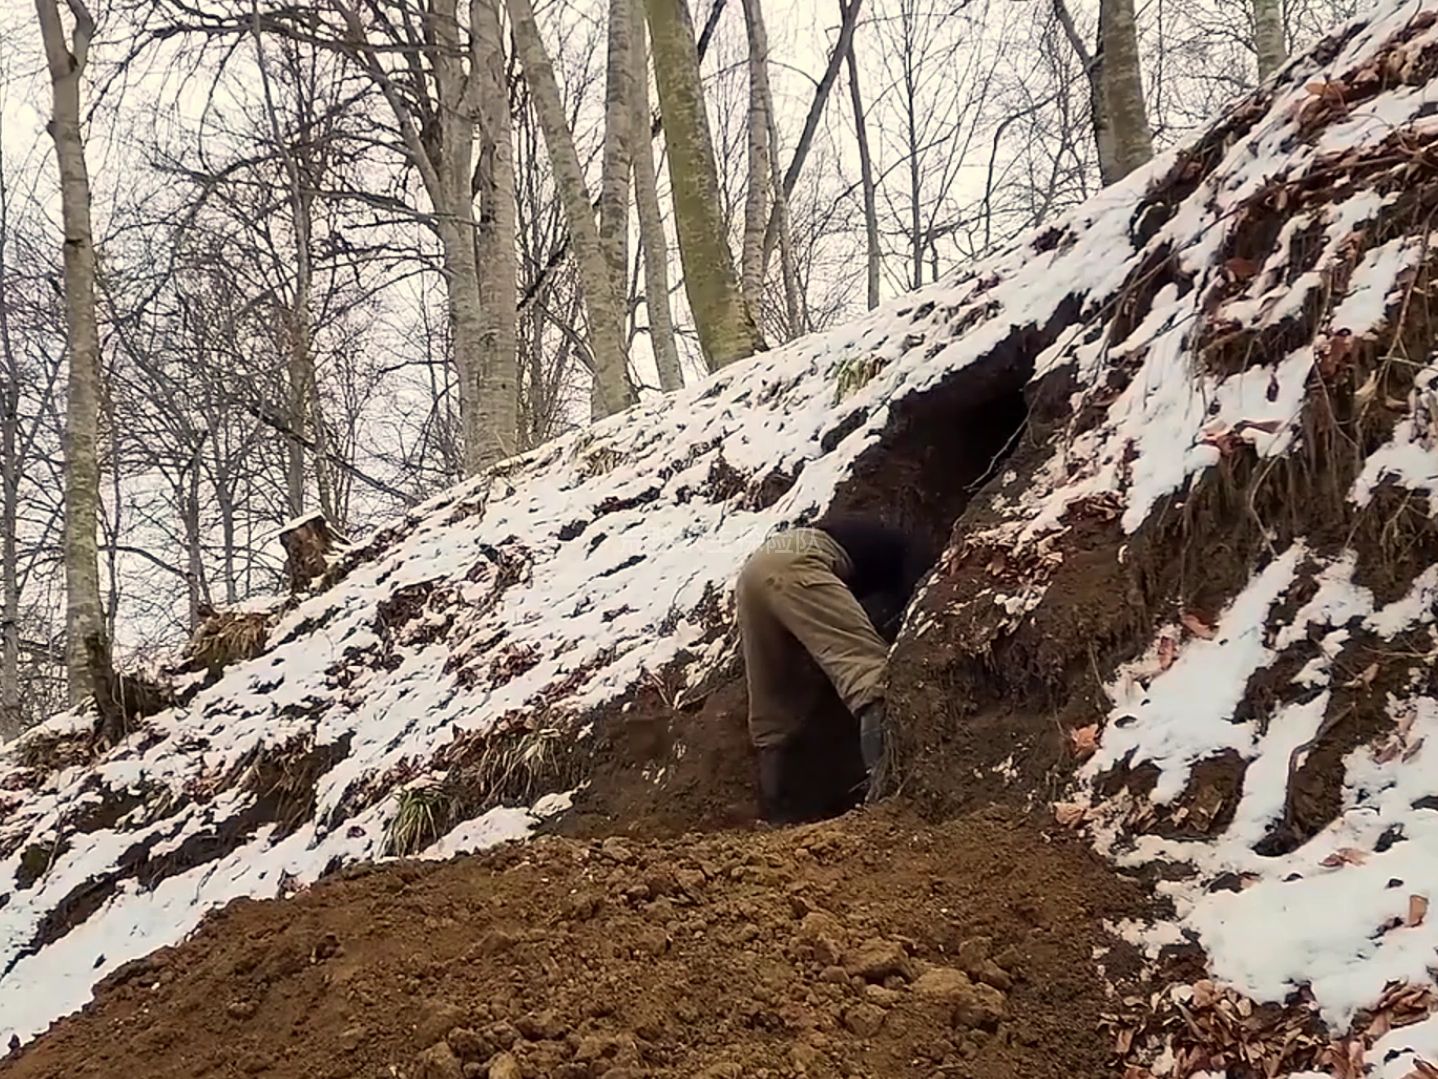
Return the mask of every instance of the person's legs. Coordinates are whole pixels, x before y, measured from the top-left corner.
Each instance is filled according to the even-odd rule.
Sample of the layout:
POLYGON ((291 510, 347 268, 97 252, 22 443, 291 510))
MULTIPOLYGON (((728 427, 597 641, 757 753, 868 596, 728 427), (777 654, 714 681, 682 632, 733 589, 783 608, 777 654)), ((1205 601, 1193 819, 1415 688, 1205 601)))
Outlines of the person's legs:
POLYGON ((736 602, 748 693, 750 739, 757 752, 761 814, 770 821, 785 822, 797 818, 789 791, 787 746, 803 721, 802 702, 806 680, 800 672, 814 667, 798 642, 775 616, 769 603, 771 582, 790 571, 786 545, 773 538, 750 557, 740 574, 736 588, 736 602))
POLYGON ((761 563, 762 585, 768 609, 779 624, 802 645, 828 677, 852 714, 857 715, 884 695, 888 648, 841 577, 849 565, 846 553, 825 533, 808 528, 782 534, 789 544, 778 561, 761 563))
POLYGON ((826 533, 812 529, 798 529, 772 535, 747 562, 737 584, 737 604, 749 692, 751 740, 759 752, 761 796, 770 810, 784 816, 784 748, 808 714, 801 702, 812 700, 812 683, 804 677, 810 656, 859 722, 860 747, 868 779, 868 800, 888 792, 887 744, 884 700, 888 647, 843 579, 849 570, 847 553, 826 533))

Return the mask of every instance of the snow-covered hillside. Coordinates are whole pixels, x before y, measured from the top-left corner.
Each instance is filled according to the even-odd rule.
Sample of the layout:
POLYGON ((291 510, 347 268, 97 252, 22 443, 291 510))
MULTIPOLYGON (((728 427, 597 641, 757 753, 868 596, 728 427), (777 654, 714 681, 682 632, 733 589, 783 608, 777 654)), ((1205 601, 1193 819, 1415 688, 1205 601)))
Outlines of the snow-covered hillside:
MULTIPOLYGON (((1319 46, 1204 134, 989 261, 846 326, 738 364, 703 383, 564 438, 423 506, 351 551, 332 585, 284 612, 264 651, 90 761, 87 717, 62 715, 29 735, 0 759, 0 1040, 30 1037, 87 1000, 94 982, 124 962, 184 937, 206 912, 238 896, 272 896, 311 882, 333 865, 383 855, 403 792, 475 759, 502 736, 528 767, 562 742, 585 782, 582 748, 615 702, 655 679, 683 692, 732 658, 728 585, 746 554, 773 528, 859 497, 926 402, 973 426, 987 401, 1066 377, 1070 415, 1018 492, 1000 460, 1019 440, 1001 436, 981 461, 952 461, 954 474, 985 482, 970 507, 989 522, 948 554, 942 575, 976 550, 1012 569, 913 618, 909 636, 952 617, 1008 634, 1067 597, 1051 588, 1076 516, 1101 517, 1135 538, 1191 483, 1237 459, 1328 468, 1321 454, 1343 452, 1355 479, 1339 497, 1354 513, 1403 501, 1407 542, 1431 545, 1429 490, 1438 483, 1433 366, 1413 349, 1428 327, 1427 263, 1438 181, 1438 2, 1389 3, 1319 46), (1356 375, 1344 392, 1372 415, 1376 444, 1314 443, 1313 402, 1356 375)), ((1438 718, 1428 664, 1436 576, 1424 572, 1384 599, 1359 582, 1342 542, 1277 536, 1273 548, 1222 610, 1165 623, 1143 653, 1105 676, 1113 707, 1084 738, 1094 748, 1065 819, 1093 827, 1099 846, 1121 862, 1188 862, 1192 874, 1161 886, 1174 900, 1174 919, 1130 930, 1156 946, 1190 936, 1208 949, 1214 977, 1258 1001, 1280 1001, 1303 985, 1337 1031, 1399 979, 1426 984, 1437 938, 1409 899, 1438 885, 1438 833, 1423 739, 1438 718), (1366 675, 1343 648, 1361 628, 1366 645, 1411 654, 1416 675, 1386 692, 1394 739, 1356 745, 1344 760, 1343 812, 1319 834, 1271 855, 1251 849, 1285 813, 1287 782, 1325 723, 1335 686, 1366 675), (1218 836, 1163 839, 1140 820, 1181 801, 1198 766, 1227 752, 1247 763, 1241 798, 1218 836), (1302 638, 1317 650, 1295 675, 1311 694, 1256 715, 1253 678, 1302 638), (1102 782, 1119 765, 1155 773, 1143 793, 1102 782), (1374 935, 1391 915, 1414 924, 1374 935)), ((458 823, 431 851, 447 854, 525 831, 566 801, 552 791, 532 811, 510 805, 458 823)), ((1404 1076, 1414 1056, 1389 1049, 1438 1050, 1438 1022, 1360 1045, 1386 1076, 1404 1076)))

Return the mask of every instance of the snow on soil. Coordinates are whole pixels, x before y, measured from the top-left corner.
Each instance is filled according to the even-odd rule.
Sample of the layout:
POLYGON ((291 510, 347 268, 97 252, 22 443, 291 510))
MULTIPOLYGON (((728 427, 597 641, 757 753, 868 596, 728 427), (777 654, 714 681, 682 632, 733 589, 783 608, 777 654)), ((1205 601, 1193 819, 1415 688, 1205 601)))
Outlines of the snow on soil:
MULTIPOLYGON (((1319 243, 1317 261, 1291 276, 1274 259, 1237 292, 1225 244, 1243 206, 1276 180, 1302 181, 1400 131, 1412 139, 1435 132, 1434 87, 1397 85, 1300 133, 1317 85, 1363 66, 1437 1, 1390 2, 1340 36, 1329 60, 1296 58, 1273 87, 1238 105, 1256 120, 1218 149, 1220 160, 1146 237, 1135 209, 1188 159, 1171 151, 1045 230, 954 278, 547 445, 416 509, 394 528, 355 542, 347 574, 281 616, 261 657, 232 667, 184 706, 160 714, 96 763, 40 767, 33 758, 85 727, 76 715, 59 716, 6 749, 0 763, 0 1041, 29 1038, 88 1000, 95 982, 126 961, 183 938, 206 912, 238 896, 274 896, 309 883, 335 864, 381 856, 402 787, 440 768, 434 758, 457 737, 519 727, 587 738, 594 710, 678 659, 694 683, 732 647, 705 619, 746 556, 771 529, 825 508, 862 453, 880 439, 894 402, 929 390, 1011 340, 1014 328, 1048 326, 1072 299, 1084 314, 1035 358, 1034 379, 1070 367, 1078 405, 1100 405, 1101 421, 1062 442, 1030 491, 991 502, 1004 519, 983 541, 1050 552, 1075 503, 1108 500, 1126 531, 1139 530, 1155 505, 1240 442, 1271 458, 1290 451, 1322 339, 1225 377, 1193 361, 1201 326, 1279 324, 1325 290, 1343 259, 1357 262, 1325 330, 1361 338, 1384 330, 1429 239, 1361 242, 1393 199, 1350 184, 1279 234, 1279 252, 1319 243), (244 823, 265 791, 263 764, 323 749, 314 815, 292 830, 244 823), (1121 339, 1113 322, 1140 270, 1171 251, 1176 273, 1121 339), (781 498, 766 507, 754 496, 765 477, 798 474, 781 498), (878 374, 840 400, 854 361, 871 361, 878 374), (1121 367, 1132 375, 1117 388, 1104 376, 1121 367), (167 875, 154 867, 189 852, 167 875)), ((1281 808, 1289 758, 1318 728, 1328 687, 1350 676, 1328 663, 1357 619, 1384 635, 1431 624, 1435 582, 1426 575, 1403 602, 1380 607, 1351 580, 1351 565, 1295 548, 1272 559, 1223 613, 1213 637, 1181 640, 1175 626, 1111 686, 1114 706, 1089 774, 1124 755, 1157 768, 1156 803, 1174 799, 1198 762, 1226 750, 1251 761, 1243 803, 1225 834, 1204 842, 1123 841, 1096 794, 1092 811, 1099 843, 1121 862, 1182 859, 1199 867, 1194 879, 1169 884, 1176 920, 1141 930, 1153 941, 1195 933, 1209 951, 1214 975, 1260 1000, 1282 1000, 1295 985, 1309 984, 1325 1016, 1340 1025, 1395 977, 1423 980, 1437 939, 1429 925, 1372 933, 1438 881, 1438 817, 1413 805, 1438 761, 1438 703, 1416 691, 1390 699, 1400 751, 1362 747, 1349 757, 1343 816, 1292 854, 1262 860, 1249 844, 1281 808), (1300 674, 1313 695, 1259 727, 1231 721, 1249 676, 1273 662, 1283 631, 1324 633, 1324 652, 1300 674), (1281 627, 1269 617, 1302 574, 1321 574, 1319 594, 1281 627), (1372 852, 1378 835, 1402 824, 1407 841, 1333 870, 1321 864, 1339 846, 1372 852), (1224 870, 1259 875, 1247 890, 1209 893, 1202 885, 1224 870)), ((1432 378, 1421 379, 1390 445, 1373 455, 1351 496, 1361 504, 1381 482, 1425 493, 1434 485, 1432 378)), ((458 826, 426 853, 437 858, 524 834, 560 803, 498 809, 458 826)), ((1016 621, 1046 598, 1041 570, 1017 594, 976 596, 1016 621)), ((1438 1025, 1394 1031, 1420 1052, 1438 1049, 1438 1025)), ((1406 55, 1436 45, 1432 23, 1409 32, 1406 55)))

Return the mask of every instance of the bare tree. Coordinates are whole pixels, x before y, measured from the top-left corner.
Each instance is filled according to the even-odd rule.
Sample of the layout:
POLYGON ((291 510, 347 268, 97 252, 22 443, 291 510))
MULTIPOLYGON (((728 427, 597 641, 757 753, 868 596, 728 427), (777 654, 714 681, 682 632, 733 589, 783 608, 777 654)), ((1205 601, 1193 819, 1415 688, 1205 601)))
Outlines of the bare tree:
POLYGON ((593 359, 593 411, 596 418, 620 411, 637 399, 628 376, 621 299, 616 293, 611 268, 593 213, 593 206, 553 68, 541 38, 529 0, 507 0, 517 48, 545 140, 559 193, 565 210, 588 315, 589 346, 593 359))
POLYGON ((719 200, 720 189, 699 70, 699 60, 690 14, 685 0, 646 0, 658 92, 668 153, 673 205, 687 296, 707 365, 713 370, 752 354, 759 345, 759 336, 736 279, 719 200))
POLYGON ((748 172, 741 257, 741 286, 743 297, 753 319, 759 319, 758 303, 764 275, 764 236, 767 225, 771 176, 770 126, 766 91, 768 55, 767 37, 758 0, 742 0, 748 41, 749 104, 747 125, 748 145, 748 172))
POLYGON ((95 301, 96 264, 90 216, 90 188, 81 127, 81 84, 95 23, 83 0, 66 0, 75 25, 68 41, 56 0, 35 0, 53 91, 53 108, 50 128, 59 167, 64 235, 63 254, 69 366, 65 459, 66 657, 70 700, 77 704, 93 691, 91 657, 108 665, 109 648, 101 606, 96 538, 99 504, 99 470, 97 452, 100 393, 99 340, 95 301))
POLYGON ((1254 43, 1260 80, 1264 79, 1281 67, 1286 58, 1283 5, 1282 0, 1253 0, 1254 43))
POLYGON ((10 321, 9 268, 6 251, 11 230, 9 193, 3 152, 4 124, 0 116, 0 365, 0 453, 0 743, 21 733, 22 717, 19 688, 20 608, 18 541, 18 520, 22 463, 20 452, 20 379, 19 360, 11 333, 10 321))
MULTIPOLYGON (((876 199, 876 186, 869 145, 864 107, 854 46, 854 38, 851 32, 845 55, 859 160, 865 231, 866 303, 870 311, 879 305, 880 297, 880 274, 881 258, 876 199)), ((860 0, 839 0, 841 23, 851 25, 860 0)))
POLYGON ((1152 137, 1146 110, 1137 39, 1136 22, 1133 0, 1101 0, 1099 30, 1099 69, 1108 121, 1112 129, 1113 159, 1104 176, 1105 183, 1111 183, 1148 161, 1153 154, 1152 137))
POLYGON ((650 339, 661 389, 669 392, 684 385, 676 342, 669 296, 668 260, 669 253, 657 187, 650 128, 648 56, 646 26, 641 2, 633 2, 630 7, 633 26, 632 48, 633 80, 631 90, 633 114, 633 168, 635 199, 644 269, 645 303, 650 339))
POLYGON ((1101 180, 1105 186, 1115 182, 1152 157, 1152 136, 1147 117, 1140 66, 1133 0, 1101 0, 1099 7, 1098 48, 1090 55, 1063 0, 1052 0, 1057 15, 1088 76, 1090 86, 1091 118, 1098 150, 1101 180))
MULTIPOLYGON (((405 153, 419 173, 434 210, 433 225, 441 241, 449 299, 451 334, 464 428, 463 450, 466 470, 472 472, 516 450, 516 402, 512 394, 514 359, 506 350, 505 316, 487 313, 485 306, 502 303, 507 288, 495 277, 504 267, 479 264, 473 200, 474 134, 478 125, 482 137, 496 142, 501 134, 479 120, 480 97, 492 79, 472 77, 476 30, 491 27, 486 0, 471 0, 474 10, 467 33, 459 23, 456 0, 431 0, 416 12, 405 8, 399 21, 381 15, 377 31, 386 36, 376 43, 352 0, 332 0, 346 24, 345 45, 376 84, 395 116, 405 153), (392 73, 382 57, 404 56, 403 66, 392 73)), ((494 169, 494 200, 505 201, 502 169, 494 169)), ((494 54, 492 34, 485 32, 488 54, 494 54)), ((495 208, 497 227, 506 211, 495 208)))
POLYGON ((513 141, 508 78, 499 0, 471 0, 470 14, 475 42, 471 76, 479 85, 478 117, 480 144, 475 180, 480 206, 479 251, 481 313, 485 320, 481 335, 482 368, 479 427, 498 434, 490 438, 488 454, 498 459, 522 449, 518 424, 516 206, 513 141))

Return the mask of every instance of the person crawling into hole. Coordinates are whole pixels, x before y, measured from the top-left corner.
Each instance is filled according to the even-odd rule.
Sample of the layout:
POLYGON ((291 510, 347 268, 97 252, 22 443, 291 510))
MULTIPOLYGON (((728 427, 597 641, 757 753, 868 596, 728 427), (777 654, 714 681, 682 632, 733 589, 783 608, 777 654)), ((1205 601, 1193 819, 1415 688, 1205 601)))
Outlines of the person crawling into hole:
POLYGON ((836 516, 773 534, 747 560, 736 583, 737 613, 748 687, 750 739, 757 752, 760 816, 773 823, 793 823, 808 817, 796 794, 799 772, 815 765, 791 753, 826 679, 858 722, 859 746, 865 773, 864 798, 871 802, 885 795, 892 782, 885 696, 889 645, 917 583, 933 560, 924 542, 873 518, 836 516))

